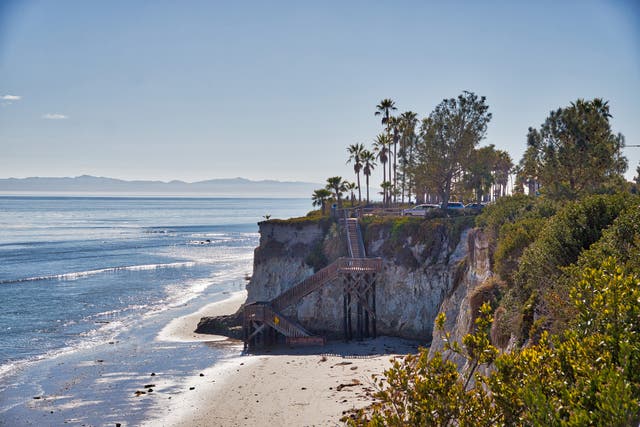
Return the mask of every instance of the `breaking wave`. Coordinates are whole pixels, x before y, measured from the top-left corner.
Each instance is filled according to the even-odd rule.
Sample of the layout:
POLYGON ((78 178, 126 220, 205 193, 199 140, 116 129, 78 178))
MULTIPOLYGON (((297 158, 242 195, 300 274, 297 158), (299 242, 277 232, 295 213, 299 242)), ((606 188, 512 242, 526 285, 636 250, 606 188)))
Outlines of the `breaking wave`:
POLYGON ((0 285, 18 283, 39 281, 52 280, 64 280, 69 281, 91 276, 108 273, 112 273, 124 271, 138 271, 153 270, 167 268, 187 268, 195 266, 197 262, 190 261, 186 262, 179 262, 159 264, 151 264, 124 266, 113 267, 77 272, 39 276, 25 278, 0 280, 0 285))

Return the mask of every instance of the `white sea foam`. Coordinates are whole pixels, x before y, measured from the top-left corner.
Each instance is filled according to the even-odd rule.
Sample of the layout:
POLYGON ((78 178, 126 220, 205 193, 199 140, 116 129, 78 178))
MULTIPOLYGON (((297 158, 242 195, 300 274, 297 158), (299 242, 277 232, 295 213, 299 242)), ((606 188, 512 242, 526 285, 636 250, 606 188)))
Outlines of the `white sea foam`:
MULTIPOLYGON (((87 331, 81 334, 82 339, 73 341, 69 346, 57 349, 51 350, 42 354, 23 359, 10 361, 0 365, 0 391, 4 390, 4 385, 8 386, 12 385, 3 383, 7 377, 32 364, 44 360, 48 360, 81 350, 88 349, 107 342, 115 340, 115 337, 124 330, 128 324, 124 321, 112 321, 102 325, 98 328, 87 331)), ((10 408, 3 408, 6 410, 10 408)))
POLYGON ((51 280, 64 280, 69 281, 91 276, 108 273, 114 273, 124 271, 142 271, 159 269, 164 268, 187 268, 195 266, 197 262, 191 261, 186 262, 179 262, 159 264, 152 264, 136 265, 112 267, 78 272, 73 272, 54 275, 47 275, 16 279, 12 279, 0 280, 0 285, 4 284, 51 280))

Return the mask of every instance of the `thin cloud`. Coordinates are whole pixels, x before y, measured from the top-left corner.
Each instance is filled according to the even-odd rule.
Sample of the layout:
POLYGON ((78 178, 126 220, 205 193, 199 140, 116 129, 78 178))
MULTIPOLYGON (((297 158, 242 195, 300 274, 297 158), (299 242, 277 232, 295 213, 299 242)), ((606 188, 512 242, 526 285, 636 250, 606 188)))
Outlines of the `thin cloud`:
POLYGON ((46 119, 57 120, 67 119, 69 117, 67 116, 62 114, 52 113, 47 113, 42 116, 42 118, 46 119))
POLYGON ((23 97, 21 96, 20 96, 8 94, 0 97, 1 100, 8 101, 17 101, 21 99, 23 97))

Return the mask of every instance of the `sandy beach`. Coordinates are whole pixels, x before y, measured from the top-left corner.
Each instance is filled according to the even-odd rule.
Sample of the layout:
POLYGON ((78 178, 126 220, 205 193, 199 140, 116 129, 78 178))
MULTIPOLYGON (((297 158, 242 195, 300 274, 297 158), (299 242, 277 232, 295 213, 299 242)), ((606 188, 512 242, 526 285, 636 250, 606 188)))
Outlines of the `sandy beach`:
POLYGON ((360 342, 331 342, 321 347, 280 347, 264 354, 242 355, 242 342, 216 336, 193 333, 200 317, 232 314, 239 308, 247 295, 243 292, 237 292, 224 301, 211 304, 195 313, 173 320, 160 333, 156 339, 167 342, 204 341, 213 346, 232 346, 238 355, 219 362, 188 380, 183 392, 160 401, 145 426, 326 426, 341 425, 340 419, 345 411, 366 406, 371 399, 370 395, 375 389, 371 374, 380 374, 389 367, 392 359, 416 350, 416 342, 386 337, 360 342))

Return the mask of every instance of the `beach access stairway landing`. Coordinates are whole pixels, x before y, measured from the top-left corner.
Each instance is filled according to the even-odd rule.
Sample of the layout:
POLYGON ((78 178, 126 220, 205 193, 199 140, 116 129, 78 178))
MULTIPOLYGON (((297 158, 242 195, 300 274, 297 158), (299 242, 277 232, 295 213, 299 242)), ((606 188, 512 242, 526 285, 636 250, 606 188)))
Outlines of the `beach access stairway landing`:
POLYGON ((303 298, 335 280, 343 274, 354 273, 374 273, 380 271, 383 261, 379 258, 367 258, 358 219, 352 218, 345 218, 340 221, 344 228, 348 245, 349 257, 342 257, 286 290, 270 301, 247 304, 244 309, 244 319, 245 345, 248 345, 260 335, 268 331, 267 326, 283 335, 288 344, 323 344, 325 338, 313 335, 298 323, 282 314, 283 310, 298 302, 303 298))

